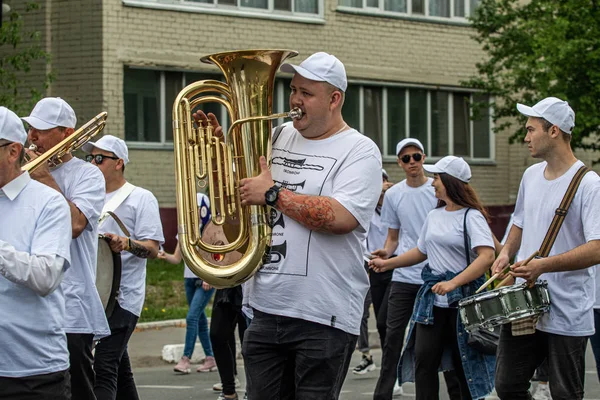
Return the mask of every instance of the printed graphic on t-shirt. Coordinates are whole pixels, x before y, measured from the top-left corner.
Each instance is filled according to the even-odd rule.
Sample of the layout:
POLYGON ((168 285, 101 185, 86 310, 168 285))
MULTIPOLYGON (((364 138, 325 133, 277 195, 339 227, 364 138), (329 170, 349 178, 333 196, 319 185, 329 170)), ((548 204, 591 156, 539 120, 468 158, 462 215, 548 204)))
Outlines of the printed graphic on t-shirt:
MULTIPOLYGON (((260 270, 261 273, 270 273, 306 276, 308 256, 310 252, 310 244, 311 232, 295 221, 287 217, 273 208, 270 217, 272 228, 272 240, 265 253, 263 266, 260 270)), ((338 160, 332 157, 307 154, 295 153, 273 147, 272 170, 273 180, 281 187, 297 193, 315 195, 320 195, 327 178, 338 160)))

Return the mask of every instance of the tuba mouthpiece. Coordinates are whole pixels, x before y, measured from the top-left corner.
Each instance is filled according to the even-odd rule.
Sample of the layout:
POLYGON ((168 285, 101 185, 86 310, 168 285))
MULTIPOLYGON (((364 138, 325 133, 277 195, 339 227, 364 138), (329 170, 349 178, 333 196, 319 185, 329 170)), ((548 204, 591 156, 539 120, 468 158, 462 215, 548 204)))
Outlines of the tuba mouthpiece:
POLYGON ((35 151, 37 151, 38 147, 34 144, 32 142, 28 148, 28 150, 35 151))
POLYGON ((293 108, 288 114, 290 118, 294 119, 298 119, 302 118, 303 114, 302 110, 299 108, 293 108))

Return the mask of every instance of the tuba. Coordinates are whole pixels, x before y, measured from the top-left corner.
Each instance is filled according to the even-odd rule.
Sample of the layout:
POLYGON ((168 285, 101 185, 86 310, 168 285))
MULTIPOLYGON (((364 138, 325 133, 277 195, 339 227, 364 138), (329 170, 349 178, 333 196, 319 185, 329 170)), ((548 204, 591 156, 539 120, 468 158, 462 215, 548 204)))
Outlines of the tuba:
POLYGON ((257 176, 260 172, 259 156, 264 156, 270 164, 271 148, 271 120, 278 118, 300 118, 303 112, 297 108, 288 113, 272 114, 272 105, 275 75, 281 63, 288 57, 297 55, 297 52, 284 50, 247 50, 214 54, 201 58, 202 62, 215 64, 225 76, 226 83, 213 80, 198 81, 187 86, 178 94, 173 107, 173 116, 177 211, 179 243, 182 255, 188 267, 201 279, 218 288, 234 287, 250 278, 271 255, 265 255, 271 243, 271 229, 267 206, 242 206, 239 193, 239 183, 241 179, 257 176), (231 122, 225 137, 215 135, 212 127, 196 126, 191 114, 199 105, 210 102, 219 103, 227 109, 231 122), (207 186, 212 214, 210 224, 221 229, 227 238, 209 243, 201 239, 199 214, 196 200, 197 190, 207 186), (230 264, 224 265, 220 261, 233 253, 230 264))
MULTIPOLYGON (((49 163, 52 168, 62 163, 62 157, 78 149, 103 130, 105 126, 107 117, 107 112, 102 112, 93 118, 70 135, 38 157, 28 162, 20 168, 23 171, 32 172, 45 162, 49 163)), ((31 145, 29 150, 36 150, 35 145, 31 145)))

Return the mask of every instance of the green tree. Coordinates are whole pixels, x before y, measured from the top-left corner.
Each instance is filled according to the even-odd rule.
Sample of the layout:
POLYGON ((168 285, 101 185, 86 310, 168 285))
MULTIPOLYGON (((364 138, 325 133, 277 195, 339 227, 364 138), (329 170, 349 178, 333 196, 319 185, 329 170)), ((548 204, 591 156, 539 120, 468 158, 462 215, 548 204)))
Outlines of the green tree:
MULTIPOLYGON (((525 120, 516 110, 516 102, 531 105, 548 96, 558 97, 569 102, 576 114, 576 126, 571 144, 574 148, 593 149, 599 148, 596 142, 600 124, 600 0, 532 0, 526 3, 518 0, 482 0, 470 21, 477 34, 473 38, 481 44, 486 56, 484 61, 477 64, 478 75, 463 83, 468 86, 481 89, 487 93, 495 96, 494 117, 496 132, 509 128, 513 116, 525 120)), ((512 124, 511 142, 524 139, 525 131, 522 125, 516 127, 512 124)))
POLYGON ((31 30, 26 27, 23 15, 39 9, 39 4, 34 2, 27 2, 24 6, 23 13, 13 10, 3 17, 2 26, 0 30, 0 104, 14 111, 19 115, 28 114, 53 79, 52 73, 46 73, 45 67, 41 74, 35 69, 50 63, 52 57, 41 47, 41 33, 35 30, 31 30), (36 83, 31 82, 36 78, 31 78, 33 70, 40 77, 36 83))

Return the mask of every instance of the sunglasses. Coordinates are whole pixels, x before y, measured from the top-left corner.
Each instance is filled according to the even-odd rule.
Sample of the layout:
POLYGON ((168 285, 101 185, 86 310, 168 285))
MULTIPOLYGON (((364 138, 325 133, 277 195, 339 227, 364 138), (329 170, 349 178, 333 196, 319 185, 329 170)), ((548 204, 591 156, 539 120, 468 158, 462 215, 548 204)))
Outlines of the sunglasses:
POLYGON ((14 143, 15 142, 7 142, 9 143, 5 143, 1 145, 0 144, 0 148, 1 148, 5 147, 14 143))
POLYGON ((90 154, 86 156, 86 161, 89 162, 96 161, 94 162, 98 165, 102 164, 103 160, 106 159, 111 159, 116 160, 120 159, 118 157, 108 156, 100 154, 90 154))
POLYGON ((418 162, 422 160, 423 156, 423 154, 419 153, 415 153, 411 155, 409 154, 407 154, 401 157, 401 161, 406 164, 408 164, 410 161, 411 157, 413 158, 415 162, 418 162))

